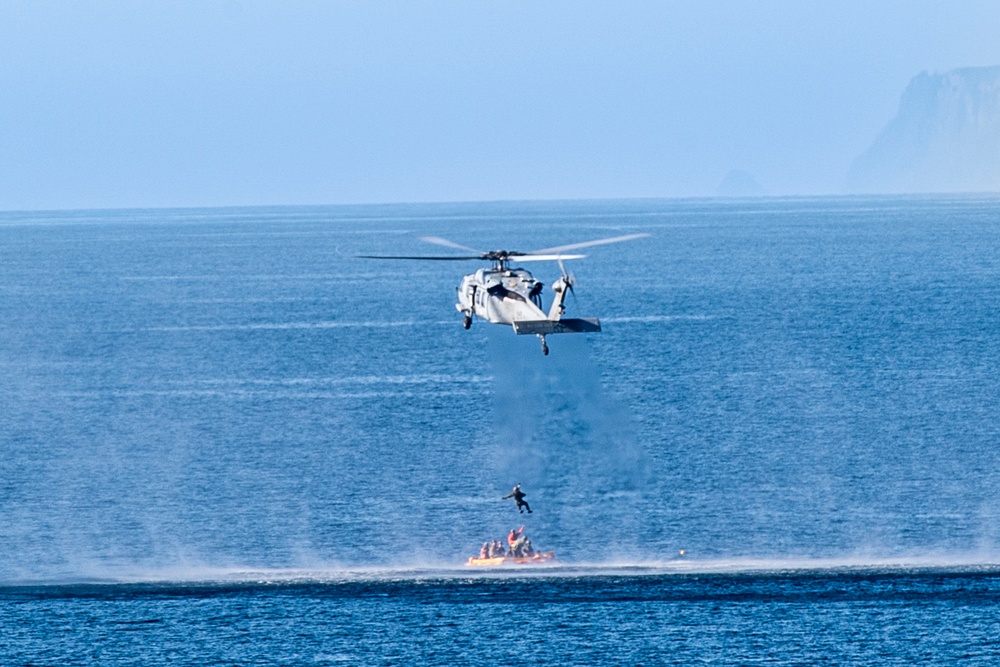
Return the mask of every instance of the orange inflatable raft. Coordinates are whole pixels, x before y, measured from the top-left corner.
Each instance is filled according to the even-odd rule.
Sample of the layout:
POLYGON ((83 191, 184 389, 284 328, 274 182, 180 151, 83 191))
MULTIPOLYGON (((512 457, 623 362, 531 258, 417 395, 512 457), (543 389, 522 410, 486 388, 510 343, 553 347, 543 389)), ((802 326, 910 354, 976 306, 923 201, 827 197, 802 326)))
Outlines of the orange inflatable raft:
POLYGON ((508 556, 488 558, 470 557, 466 563, 466 566, 494 566, 517 565, 532 565, 546 563, 555 560, 555 555, 553 551, 547 552, 534 552, 531 556, 519 557, 508 556))

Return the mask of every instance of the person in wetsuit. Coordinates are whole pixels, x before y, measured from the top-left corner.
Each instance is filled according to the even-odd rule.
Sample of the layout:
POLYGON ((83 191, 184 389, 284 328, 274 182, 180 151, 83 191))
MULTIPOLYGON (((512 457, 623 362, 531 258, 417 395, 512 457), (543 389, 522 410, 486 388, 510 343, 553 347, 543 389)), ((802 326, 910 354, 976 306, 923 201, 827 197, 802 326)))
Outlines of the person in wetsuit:
POLYGON ((528 513, 533 513, 526 501, 524 501, 525 495, 520 489, 520 484, 514 486, 512 492, 501 499, 513 498, 520 513, 523 513, 526 508, 528 513))

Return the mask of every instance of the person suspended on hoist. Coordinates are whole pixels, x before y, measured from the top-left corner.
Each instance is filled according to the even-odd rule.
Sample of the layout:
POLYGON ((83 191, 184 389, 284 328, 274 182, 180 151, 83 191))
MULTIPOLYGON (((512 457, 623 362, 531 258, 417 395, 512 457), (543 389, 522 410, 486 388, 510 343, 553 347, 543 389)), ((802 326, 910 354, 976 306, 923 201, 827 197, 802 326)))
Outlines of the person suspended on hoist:
POLYGON ((513 487, 513 492, 501 498, 504 499, 513 498, 520 513, 523 513, 526 508, 528 513, 533 513, 529 505, 524 499, 526 494, 520 490, 520 484, 518 484, 513 487))

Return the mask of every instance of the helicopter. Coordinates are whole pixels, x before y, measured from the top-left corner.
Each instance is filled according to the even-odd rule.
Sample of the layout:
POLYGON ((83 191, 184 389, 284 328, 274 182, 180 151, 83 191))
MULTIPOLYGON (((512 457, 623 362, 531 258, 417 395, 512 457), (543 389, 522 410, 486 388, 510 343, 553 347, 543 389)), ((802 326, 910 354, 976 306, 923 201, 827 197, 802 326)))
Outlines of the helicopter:
POLYGON ((483 260, 492 262, 491 268, 483 268, 465 276, 458 287, 456 308, 462 315, 462 326, 469 330, 474 316, 492 323, 511 326, 518 335, 534 334, 540 339, 543 356, 550 354, 545 336, 553 334, 601 332, 601 326, 598 318, 564 318, 566 294, 574 289, 575 279, 565 268, 564 261, 583 258, 587 255, 564 253, 589 247, 627 241, 650 236, 643 232, 523 252, 503 250, 481 251, 435 236, 417 237, 423 241, 472 254, 457 256, 392 256, 360 255, 356 257, 367 259, 385 259, 453 261, 483 260), (543 283, 537 280, 528 270, 511 265, 537 261, 557 261, 562 274, 552 285, 554 297, 546 312, 542 299, 543 283))

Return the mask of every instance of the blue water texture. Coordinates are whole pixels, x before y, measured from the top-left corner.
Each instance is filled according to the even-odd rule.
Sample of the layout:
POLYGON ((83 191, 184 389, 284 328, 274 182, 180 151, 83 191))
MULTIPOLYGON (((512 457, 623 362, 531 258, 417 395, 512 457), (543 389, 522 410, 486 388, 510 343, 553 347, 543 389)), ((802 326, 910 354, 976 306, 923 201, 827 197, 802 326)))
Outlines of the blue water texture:
MULTIPOLYGON (((555 664, 998 664, 1000 652, 1000 197, 936 196, 534 202, 0 213, 0 663, 7 665, 479 664, 501 662, 555 664), (357 255, 449 255, 416 237, 433 234, 473 248, 527 250, 638 232, 649 238, 585 249, 588 258, 567 263, 578 281, 567 314, 602 318, 602 334, 551 336, 546 358, 536 338, 478 320, 466 332, 454 307, 456 285, 481 263, 370 260, 357 255), (523 524, 536 547, 557 552, 550 567, 484 570, 463 566, 481 544, 523 524), (500 499, 517 482, 527 492, 531 515, 500 499)), ((548 286, 560 275, 555 262, 526 266, 548 286)))

